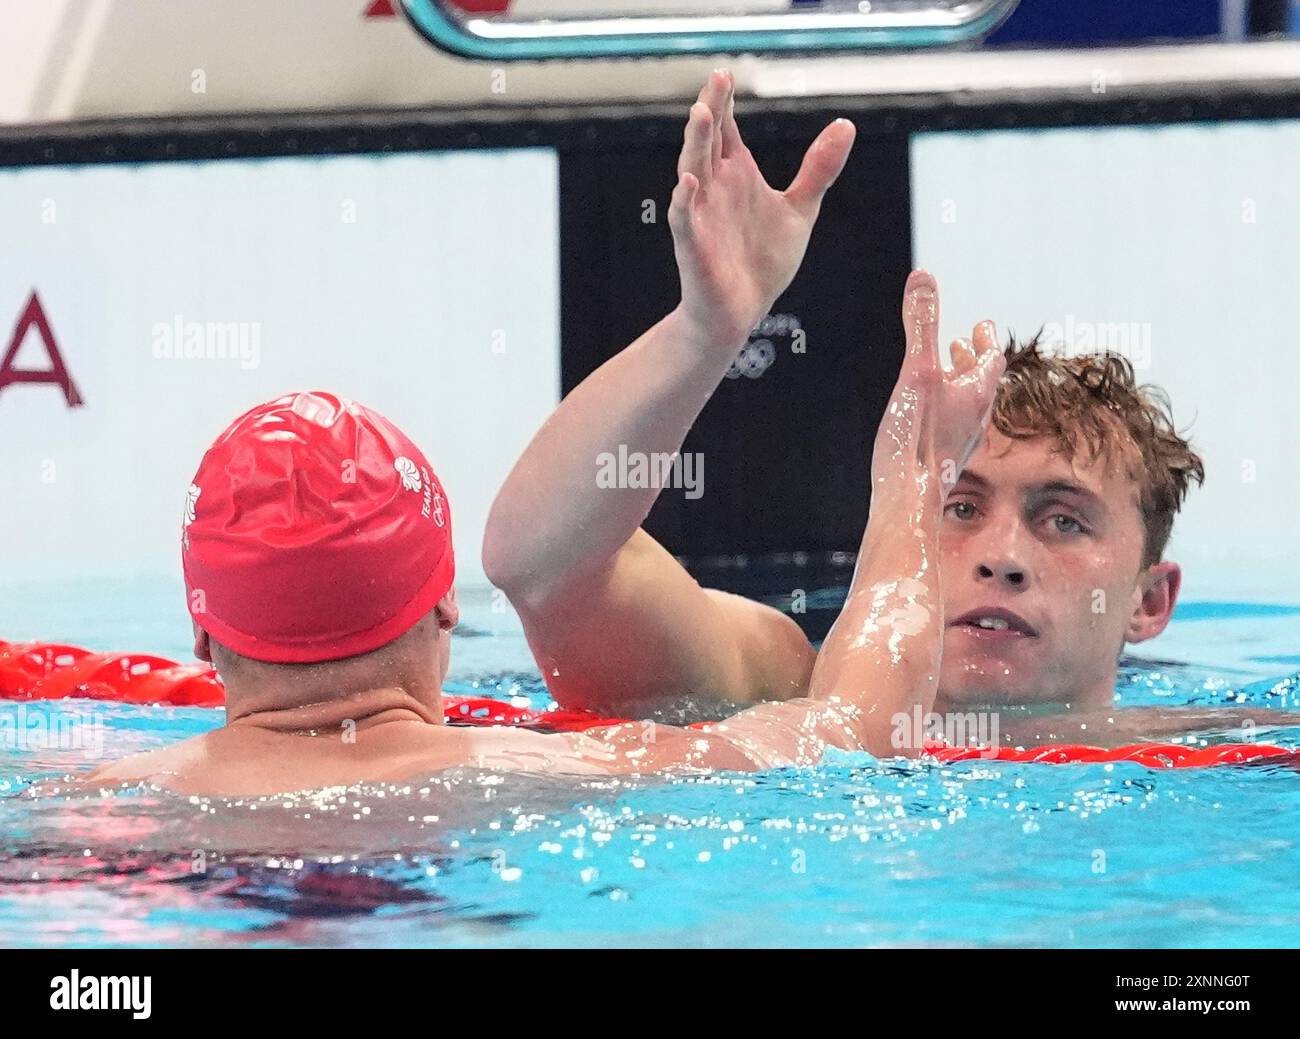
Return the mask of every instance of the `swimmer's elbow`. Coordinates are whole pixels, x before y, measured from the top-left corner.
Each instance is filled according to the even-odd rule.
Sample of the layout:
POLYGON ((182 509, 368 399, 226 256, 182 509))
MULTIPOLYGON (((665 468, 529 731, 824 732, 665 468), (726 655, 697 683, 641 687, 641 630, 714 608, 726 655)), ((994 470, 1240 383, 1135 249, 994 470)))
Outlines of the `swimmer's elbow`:
POLYGON ((498 536, 490 524, 485 530, 481 553, 481 559, 485 575, 490 584, 497 588, 508 592, 510 587, 516 583, 517 577, 515 562, 503 548, 504 538, 498 536))
POLYGON ((485 575, 490 584, 503 592, 513 601, 527 592, 530 574, 529 562, 518 547, 520 540, 512 536, 507 524, 498 517, 494 508, 485 527, 481 553, 481 559, 485 575))

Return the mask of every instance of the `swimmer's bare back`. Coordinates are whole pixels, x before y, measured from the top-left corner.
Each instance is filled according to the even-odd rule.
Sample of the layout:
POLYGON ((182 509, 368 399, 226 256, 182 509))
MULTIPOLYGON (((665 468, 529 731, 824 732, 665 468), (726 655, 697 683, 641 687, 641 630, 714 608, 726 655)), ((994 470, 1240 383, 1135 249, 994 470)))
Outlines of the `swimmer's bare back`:
POLYGON ((761 705, 703 732, 645 721, 597 728, 581 733, 548 734, 511 727, 478 727, 432 724, 402 711, 352 724, 323 726, 305 731, 284 731, 263 725, 238 722, 168 748, 136 755, 94 770, 83 783, 103 788, 144 781, 181 793, 220 796, 252 796, 367 783, 393 783, 424 778, 447 768, 462 767, 559 775, 600 776, 667 773, 679 770, 753 770, 787 764, 815 764, 828 744, 859 746, 851 724, 827 705, 807 700, 761 705))
MULTIPOLYGON (((828 746, 865 750, 860 734, 864 712, 805 698, 751 708, 703 732, 645 721, 595 728, 583 733, 548 734, 510 727, 471 727, 434 724, 401 711, 384 712, 354 725, 335 718, 306 731, 240 721, 168 748, 136 755, 94 770, 80 785, 98 789, 144 781, 183 794, 214 796, 256 796, 370 783, 397 783, 427 779, 446 768, 467 767, 499 771, 578 776, 655 775, 701 770, 753 771, 782 765, 816 765, 828 746)), ((998 736, 1001 746, 1062 740, 1106 747, 1147 739, 1229 729, 1258 733, 1273 725, 1297 725, 1300 715, 1264 709, 1118 709, 1093 715, 1067 714, 1007 721, 998 736)))
POLYGON ((904 291, 903 312, 907 349, 893 397, 878 431, 872 466, 875 503, 844 610, 826 641, 811 679, 809 696, 755 705, 701 731, 639 721, 573 734, 543 734, 511 728, 445 727, 439 714, 372 701, 367 711, 345 700, 239 718, 220 730, 170 748, 130 758, 95 771, 89 781, 102 784, 148 779, 181 792, 236 795, 281 792, 363 782, 395 782, 458 766, 577 775, 645 775, 683 769, 752 770, 819 763, 828 747, 886 755, 920 753, 920 746, 897 747, 894 720, 897 713, 931 709, 936 693, 943 626, 935 554, 942 509, 938 467, 950 461, 960 469, 987 423, 1003 360, 991 327, 981 327, 955 370, 942 370, 937 345, 938 289, 931 275, 914 271, 904 291))

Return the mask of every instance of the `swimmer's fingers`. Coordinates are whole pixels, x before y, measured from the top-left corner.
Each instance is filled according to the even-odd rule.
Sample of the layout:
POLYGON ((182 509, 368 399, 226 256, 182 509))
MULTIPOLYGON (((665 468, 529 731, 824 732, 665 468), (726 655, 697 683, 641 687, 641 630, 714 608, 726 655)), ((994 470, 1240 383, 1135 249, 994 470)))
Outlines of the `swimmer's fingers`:
POLYGON ((699 98, 708 105, 712 118, 712 129, 710 143, 711 171, 716 174, 720 166, 723 155, 724 139, 724 128, 733 88, 733 82, 730 74, 721 70, 715 70, 710 76, 699 98))
POLYGON ((722 125, 731 88, 729 76, 721 71, 714 71, 703 86, 695 103, 691 107, 685 134, 684 144, 678 165, 678 173, 691 172, 699 181, 701 186, 707 189, 721 161, 722 147, 722 125))
POLYGON ((833 185, 845 166, 856 135, 856 128, 850 120, 839 118, 824 129, 805 154, 800 170, 784 194, 788 202, 810 222, 816 218, 826 191, 833 185))
POLYGON ((954 373, 963 374, 971 370, 977 363, 976 351, 970 339, 961 338, 951 342, 950 351, 954 373))
POLYGON ((691 108, 684 134, 684 142, 677 166, 679 181, 684 174, 691 174, 701 187, 707 188, 712 178, 712 145, 714 122, 712 113, 708 105, 698 100, 691 108))
POLYGON ((728 72, 729 87, 722 125, 721 137, 722 143, 722 157, 727 158, 739 153, 745 148, 735 118, 735 89, 734 76, 728 72))
POLYGON ((917 371, 938 373, 940 369, 938 350, 939 298, 937 284, 932 275, 923 270, 915 270, 909 275, 904 292, 902 314, 906 344, 906 362, 918 366, 917 371))
POLYGON ((992 321, 986 320, 976 325, 970 339, 955 340, 950 349, 952 355, 954 371, 958 374, 966 374, 978 366, 987 367, 993 363, 995 356, 1001 353, 997 343, 996 325, 992 321))
POLYGON ((992 320, 984 320, 977 325, 973 334, 973 347, 976 363, 981 370, 996 369, 999 378, 1005 369, 1005 355, 998 343, 996 325, 992 320))
POLYGON ((975 357, 983 357, 989 350, 997 350, 997 336, 995 323, 989 319, 981 322, 975 327, 972 337, 975 357))
POLYGON ((1001 353, 997 346, 996 327, 992 321, 983 321, 975 327, 971 338, 958 338, 949 345, 954 374, 963 375, 975 370, 977 366, 986 368, 996 363, 996 357, 1001 353))
POLYGON ((692 173, 683 172, 680 176, 671 198, 668 214, 669 225, 675 240, 681 245, 694 245, 694 226, 693 217, 696 197, 699 189, 699 181, 692 173))

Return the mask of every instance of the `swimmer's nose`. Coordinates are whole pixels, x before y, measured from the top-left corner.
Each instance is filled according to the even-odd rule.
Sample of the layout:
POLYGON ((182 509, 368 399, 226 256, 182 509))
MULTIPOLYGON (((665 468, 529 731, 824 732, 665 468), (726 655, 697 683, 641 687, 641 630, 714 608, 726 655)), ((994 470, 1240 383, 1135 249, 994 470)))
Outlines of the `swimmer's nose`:
POLYGON ((1027 584, 1027 575, 1025 569, 1012 561, 981 562, 977 568, 978 577, 982 580, 996 579, 1001 583, 1017 588, 1024 588, 1027 584))

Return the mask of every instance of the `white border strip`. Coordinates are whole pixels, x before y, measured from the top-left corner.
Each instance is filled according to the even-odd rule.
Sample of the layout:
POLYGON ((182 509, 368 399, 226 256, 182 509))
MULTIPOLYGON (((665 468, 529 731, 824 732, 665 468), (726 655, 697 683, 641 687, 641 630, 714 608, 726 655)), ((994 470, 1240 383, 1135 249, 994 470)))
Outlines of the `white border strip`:
POLYGON ((1282 40, 1244 43, 1185 44, 1075 50, 957 51, 864 57, 790 58, 740 58, 736 64, 738 86, 752 96, 771 98, 810 95, 828 95, 1041 92, 1105 93, 1112 87, 1132 87, 1251 84, 1269 81, 1300 85, 1300 41, 1282 40))

